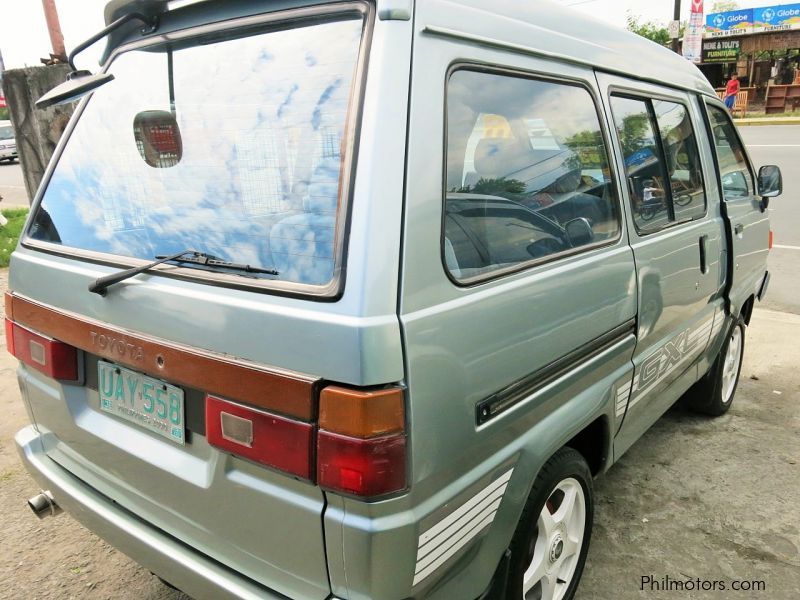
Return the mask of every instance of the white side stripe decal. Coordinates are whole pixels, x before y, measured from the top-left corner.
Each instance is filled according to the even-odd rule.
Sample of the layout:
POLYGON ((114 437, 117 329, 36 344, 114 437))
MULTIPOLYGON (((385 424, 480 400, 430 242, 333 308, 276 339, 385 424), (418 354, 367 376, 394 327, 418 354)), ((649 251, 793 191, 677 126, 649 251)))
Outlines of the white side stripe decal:
POLYGON ((512 468, 479 492, 455 511, 419 535, 415 574, 412 585, 416 585, 431 574, 473 539, 493 521, 513 472, 512 468))
POLYGON ((621 416, 625 411, 628 401, 629 394, 632 385, 632 381, 630 381, 624 385, 617 390, 616 397, 615 410, 616 416, 621 416))
POLYGON ((650 391, 671 374, 698 354, 692 350, 699 344, 704 348, 713 324, 713 317, 701 324, 694 330, 687 330, 667 341, 641 362, 634 381, 633 392, 628 407, 632 407, 650 391))

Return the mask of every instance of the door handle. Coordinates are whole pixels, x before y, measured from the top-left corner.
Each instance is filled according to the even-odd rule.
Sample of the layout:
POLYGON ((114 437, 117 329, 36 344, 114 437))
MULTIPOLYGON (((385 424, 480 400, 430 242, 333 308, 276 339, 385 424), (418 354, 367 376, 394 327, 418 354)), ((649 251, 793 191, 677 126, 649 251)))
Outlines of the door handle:
POLYGON ((740 223, 736 224, 734 228, 734 232, 737 236, 741 236, 743 233, 744 229, 744 225, 740 223))
POLYGON ((702 274, 706 274, 708 272, 707 259, 707 250, 706 248, 708 237, 707 235, 702 235, 699 239, 700 269, 702 274))

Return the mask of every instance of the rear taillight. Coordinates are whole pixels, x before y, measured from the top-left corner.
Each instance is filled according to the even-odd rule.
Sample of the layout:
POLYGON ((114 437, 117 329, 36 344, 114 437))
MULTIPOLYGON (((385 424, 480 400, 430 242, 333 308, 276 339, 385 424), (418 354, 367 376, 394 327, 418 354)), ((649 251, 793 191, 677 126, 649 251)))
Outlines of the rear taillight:
POLYGON ((773 243, 774 237, 773 232, 770 228, 769 235, 769 242, 768 246, 770 251, 773 247, 773 243))
POLYGON ((5 319, 5 331, 7 350, 12 356, 16 356, 15 352, 14 341, 14 326, 13 322, 9 319, 5 319))
POLYGON ((7 347, 10 353, 25 364, 55 379, 66 381, 79 381, 78 354, 77 349, 70 345, 36 333, 6 318, 6 331, 7 347))
POLYGON ((280 470, 305 479, 312 479, 313 424, 294 420, 231 402, 209 395, 206 399, 206 436, 209 444, 231 453, 280 470))
POLYGON ((336 386, 330 386, 323 389, 320 396, 320 416, 317 443, 317 481, 320 486, 330 490, 365 497, 375 497, 406 489, 406 445, 404 399, 402 388, 395 388, 372 391, 352 390, 336 386))
POLYGON ((402 389, 394 388, 370 391, 353 390, 337 386, 328 386, 320 394, 319 429, 316 433, 316 471, 313 458, 315 425, 310 423, 298 421, 208 395, 206 399, 206 437, 211 445, 230 453, 318 483, 323 488, 367 498, 372 498, 403 490, 406 486, 406 444, 404 398, 402 389))

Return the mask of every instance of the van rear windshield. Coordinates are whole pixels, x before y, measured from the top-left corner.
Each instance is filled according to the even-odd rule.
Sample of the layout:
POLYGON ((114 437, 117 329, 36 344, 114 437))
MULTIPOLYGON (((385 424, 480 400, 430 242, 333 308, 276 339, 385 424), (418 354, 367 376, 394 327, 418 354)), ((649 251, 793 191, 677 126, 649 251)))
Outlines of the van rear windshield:
MULTIPOLYGON (((341 267, 349 156, 352 145, 352 103, 365 20, 359 13, 339 15, 326 21, 296 21, 236 39, 216 37, 149 46, 119 54, 109 69, 115 79, 96 91, 86 106, 56 166, 28 232, 29 240, 59 245, 78 254, 96 253, 146 260, 187 250, 200 251, 226 262, 253 267, 252 272, 190 264, 185 267, 219 271, 219 277, 253 278, 262 286, 288 287, 311 293, 332 293, 341 267)), ((203 271, 201 277, 218 277, 203 271)))

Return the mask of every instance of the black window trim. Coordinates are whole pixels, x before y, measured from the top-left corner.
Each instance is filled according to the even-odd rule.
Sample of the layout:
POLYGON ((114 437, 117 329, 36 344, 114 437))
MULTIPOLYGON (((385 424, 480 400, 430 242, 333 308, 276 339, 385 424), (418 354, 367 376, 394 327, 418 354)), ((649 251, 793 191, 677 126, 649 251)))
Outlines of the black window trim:
POLYGON ((611 140, 599 99, 593 88, 583 79, 576 77, 560 76, 538 71, 499 65, 473 60, 456 60, 449 65, 444 79, 442 169, 440 241, 440 260, 443 271, 452 284, 460 288, 471 288, 550 263, 602 248, 617 245, 623 237, 624 222, 621 192, 617 170, 613 158, 611 140), (448 129, 448 104, 450 79, 457 71, 467 71, 555 83, 583 89, 588 92, 596 114, 602 137, 610 176, 609 183, 616 201, 611 203, 617 226, 616 237, 540 257, 459 280, 451 272, 446 263, 445 250, 445 226, 447 191, 447 158, 449 134, 448 129))
MULTIPOLYGON (((620 150, 620 156, 624 164, 624 159, 614 116, 612 102, 615 97, 645 102, 662 161, 662 174, 665 178, 665 183, 670 180, 667 169, 665 148, 653 105, 653 101, 669 102, 683 106, 689 118, 700 164, 700 172, 704 196, 704 211, 701 215, 679 219, 675 219, 673 199, 671 185, 668 194, 669 201, 668 206, 670 221, 661 228, 650 230, 641 230, 633 215, 629 187, 625 187, 629 196, 628 205, 631 210, 631 219, 638 236, 642 238, 668 230, 681 225, 705 219, 708 215, 708 192, 704 170, 705 166, 695 125, 692 118, 690 108, 684 98, 678 98, 668 95, 649 93, 639 90, 617 86, 610 86, 608 90, 609 108, 609 115, 614 126, 614 134, 620 150)), ((628 176, 626 169, 624 175, 627 185, 628 176)))
MULTIPOLYGON (((150 272, 159 276, 217 287, 240 290, 256 293, 322 302, 337 302, 344 294, 355 183, 360 145, 360 137, 370 55, 376 18, 374 4, 365 0, 346 0, 328 4, 291 8, 267 9, 255 15, 237 17, 227 20, 196 25, 163 34, 156 33, 151 36, 127 42, 114 49, 99 72, 105 73, 120 54, 174 41, 242 28, 248 29, 248 35, 257 35, 253 30, 295 22, 335 22, 348 15, 361 15, 363 25, 350 97, 350 113, 345 123, 345 130, 352 130, 352 140, 342 170, 339 202, 342 206, 338 216, 334 255, 339 259, 334 264, 333 278, 325 285, 317 285, 267 279, 252 279, 230 274, 173 266, 153 268, 150 272)), ((50 242, 35 240, 29 236, 32 217, 21 235, 20 246, 48 254, 116 268, 130 268, 145 265, 149 260, 65 246, 50 242)), ((34 215, 38 210, 63 153, 93 93, 80 100, 54 151, 31 205, 29 214, 34 215)), ((234 35, 230 39, 242 37, 234 35)))

